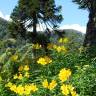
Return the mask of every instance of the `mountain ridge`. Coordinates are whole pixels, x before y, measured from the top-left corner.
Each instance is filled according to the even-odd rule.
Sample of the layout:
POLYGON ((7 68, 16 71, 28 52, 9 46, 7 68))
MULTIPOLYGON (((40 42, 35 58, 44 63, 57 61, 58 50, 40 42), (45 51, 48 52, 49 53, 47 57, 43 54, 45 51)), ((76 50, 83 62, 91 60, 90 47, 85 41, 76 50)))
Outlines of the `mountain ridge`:
MULTIPOLYGON (((58 33, 62 33, 65 32, 65 36, 71 38, 75 39, 73 40, 79 39, 76 41, 80 40, 80 43, 82 41, 83 42, 84 37, 84 33, 81 32, 73 29, 61 29, 63 30, 60 29, 56 30, 60 32, 58 33)), ((11 37, 7 37, 9 36, 8 27, 8 23, 10 23, 6 20, 0 17, 0 39, 2 40, 3 39, 9 38, 11 37)))

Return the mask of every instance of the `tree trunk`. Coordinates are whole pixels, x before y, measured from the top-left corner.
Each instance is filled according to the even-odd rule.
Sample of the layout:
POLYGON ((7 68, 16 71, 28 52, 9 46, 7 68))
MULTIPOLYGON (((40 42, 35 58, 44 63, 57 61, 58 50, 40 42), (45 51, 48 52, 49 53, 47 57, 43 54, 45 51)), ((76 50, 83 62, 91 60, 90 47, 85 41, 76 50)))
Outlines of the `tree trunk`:
POLYGON ((37 19, 36 12, 34 12, 33 17, 33 34, 36 35, 37 33, 37 19))
POLYGON ((33 32, 31 34, 31 39, 32 43, 36 43, 37 31, 37 19, 36 12, 34 12, 33 14, 32 12, 33 24, 33 32))
POLYGON ((86 53, 89 58, 94 58, 96 55, 96 12, 95 14, 96 11, 92 11, 94 10, 90 11, 89 18, 89 20, 87 24, 87 28, 85 37, 84 44, 83 42, 84 47, 87 47, 86 53))
POLYGON ((86 46, 90 46, 89 47, 96 45, 96 22, 95 17, 96 19, 95 13, 96 15, 95 11, 90 11, 89 16, 89 20, 87 24, 87 28, 85 37, 84 44, 82 45, 86 46))

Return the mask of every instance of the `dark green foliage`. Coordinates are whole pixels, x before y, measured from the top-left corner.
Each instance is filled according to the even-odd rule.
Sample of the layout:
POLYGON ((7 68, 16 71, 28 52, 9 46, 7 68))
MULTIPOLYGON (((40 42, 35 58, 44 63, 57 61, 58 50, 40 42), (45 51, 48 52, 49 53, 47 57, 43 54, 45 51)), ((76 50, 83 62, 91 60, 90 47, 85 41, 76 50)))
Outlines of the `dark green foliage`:
POLYGON ((26 32, 27 32, 24 26, 21 22, 15 22, 17 23, 13 22, 10 22, 8 27, 11 35, 13 36, 11 37, 18 39, 16 38, 21 37, 26 40, 26 32))
POLYGON ((76 86, 77 90, 77 91, 80 95, 81 96, 96 96, 96 70, 94 66, 85 65, 82 67, 79 66, 77 71, 76 72, 73 76, 73 81, 71 81, 75 83, 72 83, 76 86))
POLYGON ((71 0, 80 6, 78 7, 81 9, 88 9, 89 10, 91 6, 91 3, 95 3, 94 4, 96 3, 95 0, 71 0))
POLYGON ((88 9, 86 10, 91 11, 93 9, 94 10, 95 9, 96 11, 96 0, 71 0, 80 6, 78 7, 81 9, 88 9))
POLYGON ((8 34, 9 34, 8 31, 7 26, 8 28, 8 22, 5 20, 1 18, 0 19, 0 40, 4 39, 2 38, 7 38, 8 34))
MULTIPOLYGON (((12 23, 13 21, 14 25, 15 26, 21 27, 20 26, 19 24, 18 26, 18 23, 23 25, 23 27, 27 30, 29 28, 33 28, 34 36, 36 36, 37 30, 37 24, 40 25, 42 25, 42 23, 45 24, 46 28, 45 26, 45 29, 50 27, 54 28, 52 27, 57 27, 57 24, 60 23, 61 23, 62 19, 62 15, 59 13, 61 9, 61 6, 57 7, 55 4, 55 1, 53 0, 46 0, 48 1, 40 0, 19 0, 18 4, 14 9, 11 15, 12 23)), ((17 31, 16 28, 13 28, 13 26, 12 27, 12 29, 11 26, 9 28, 10 30, 11 28, 14 32, 17 31)), ((19 31, 16 33, 20 33, 19 31)), ((22 34, 25 35, 27 34, 22 34)), ((12 25, 13 25, 13 24, 10 24, 12 25)), ((25 32, 24 30, 23 32, 25 32)))

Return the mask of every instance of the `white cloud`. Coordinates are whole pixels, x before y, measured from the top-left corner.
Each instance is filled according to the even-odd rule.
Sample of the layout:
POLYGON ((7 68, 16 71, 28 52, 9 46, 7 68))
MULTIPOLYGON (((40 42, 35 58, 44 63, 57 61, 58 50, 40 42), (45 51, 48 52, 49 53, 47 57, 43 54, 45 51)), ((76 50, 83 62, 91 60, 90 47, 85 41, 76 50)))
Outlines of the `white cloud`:
POLYGON ((86 33, 86 27, 84 26, 82 26, 78 24, 70 24, 72 25, 66 24, 68 25, 64 25, 59 28, 62 29, 72 29, 77 30, 83 33, 86 33))
POLYGON ((3 14, 0 10, 0 17, 4 18, 3 17, 3 14))
POLYGON ((10 20, 10 15, 4 15, 0 10, 0 17, 8 21, 10 20))
POLYGON ((5 15, 5 18, 8 22, 10 19, 10 15, 5 15))

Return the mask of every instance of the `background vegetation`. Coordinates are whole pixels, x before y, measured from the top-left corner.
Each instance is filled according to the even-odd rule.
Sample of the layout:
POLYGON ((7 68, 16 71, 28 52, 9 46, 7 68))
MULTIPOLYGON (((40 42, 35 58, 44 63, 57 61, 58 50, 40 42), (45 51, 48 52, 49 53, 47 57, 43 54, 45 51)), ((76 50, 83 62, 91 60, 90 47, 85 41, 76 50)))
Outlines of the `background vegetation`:
MULTIPOLYGON (((75 30, 70 29, 64 30, 59 30, 57 26, 62 20, 62 15, 58 13, 60 12, 61 6, 56 6, 54 0, 47 0, 46 2, 42 0, 34 2, 33 1, 35 0, 28 0, 30 1, 23 0, 19 0, 18 4, 13 11, 11 15, 11 17, 12 21, 7 21, 1 18, 0 19, 0 74, 0 95, 3 96, 96 96, 96 64, 95 49, 95 45, 94 48, 94 52, 92 53, 94 43, 93 42, 93 38, 95 41, 95 38, 92 33, 93 37, 89 39, 85 36, 89 36, 89 28, 90 23, 87 27, 88 33, 87 31, 86 35, 79 32, 75 30), (45 31, 37 31, 37 24, 41 24, 41 20, 46 26, 45 31), (33 30, 29 31, 26 29, 33 26, 33 30), (50 31, 49 24, 50 22, 52 30, 50 31), (50 7, 46 6, 44 6, 48 4, 50 5, 50 7), (26 26, 26 21, 28 24, 27 28, 26 26), (88 40, 89 41, 87 43, 86 40, 88 40), (38 6, 38 2, 40 3, 38 6), (27 8, 29 9, 31 10, 27 10, 27 8), (48 10, 50 9, 51 11, 48 10), (89 46, 84 46, 87 45, 89 46)), ((74 0, 72 1, 80 5, 80 8, 88 8, 90 9, 92 7, 95 11, 95 4, 93 7, 93 1, 82 0, 74 0), (85 3, 85 1, 89 4, 87 6, 85 3)), ((96 31, 90 30, 94 33, 96 31)), ((94 21, 91 21, 91 25, 92 23, 94 21)), ((90 10, 88 11, 91 12, 90 10)), ((90 17, 89 20, 90 22, 90 17)))

